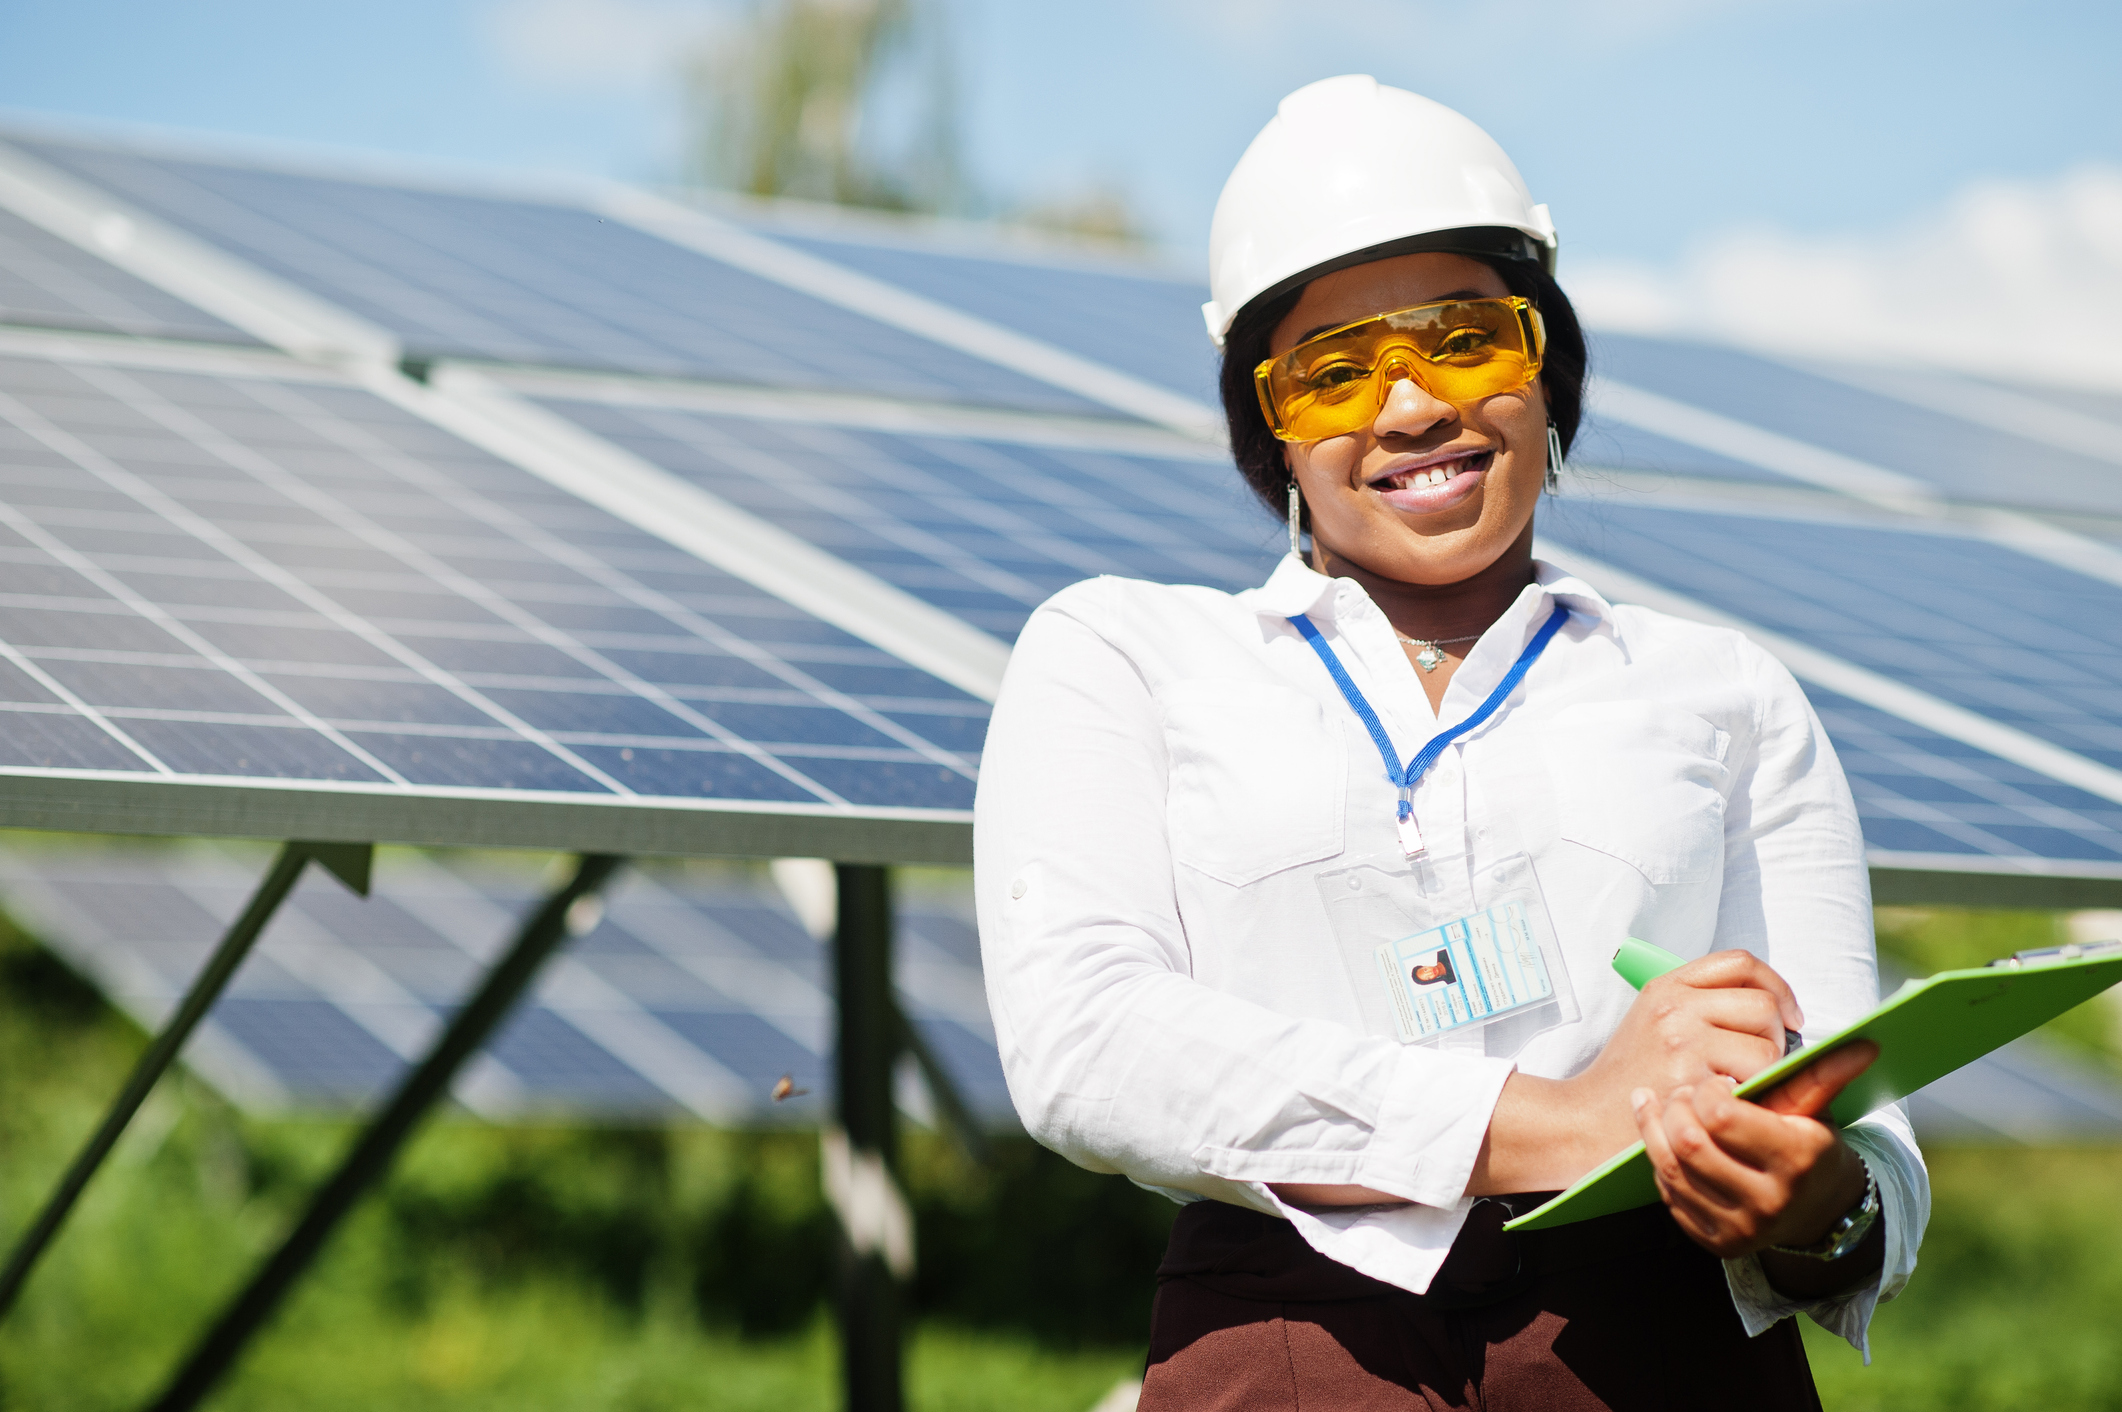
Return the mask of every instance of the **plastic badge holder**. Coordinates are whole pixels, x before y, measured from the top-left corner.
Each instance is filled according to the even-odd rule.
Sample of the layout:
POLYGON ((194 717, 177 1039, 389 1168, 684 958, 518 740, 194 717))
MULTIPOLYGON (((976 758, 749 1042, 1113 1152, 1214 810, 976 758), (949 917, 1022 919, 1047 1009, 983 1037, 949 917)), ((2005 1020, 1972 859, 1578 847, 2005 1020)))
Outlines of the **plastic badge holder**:
POLYGON ((1514 1055, 1534 1034, 1579 1018, 1578 1006, 1536 875, 1524 854, 1512 855, 1470 876, 1463 859, 1407 858, 1394 852, 1323 873, 1316 879, 1369 1032, 1401 1041, 1463 1047, 1478 1035, 1487 1054, 1514 1055))

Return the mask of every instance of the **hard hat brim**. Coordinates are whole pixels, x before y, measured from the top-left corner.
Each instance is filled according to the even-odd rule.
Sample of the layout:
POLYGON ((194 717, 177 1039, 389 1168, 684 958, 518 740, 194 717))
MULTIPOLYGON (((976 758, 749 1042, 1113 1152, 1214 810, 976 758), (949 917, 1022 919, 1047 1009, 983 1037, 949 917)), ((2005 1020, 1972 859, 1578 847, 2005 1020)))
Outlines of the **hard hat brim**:
POLYGON ((1252 312, 1317 279, 1339 270, 1407 254, 1435 252, 1461 254, 1480 259, 1506 259, 1537 265, 1552 276, 1556 257, 1556 245, 1515 227, 1479 226, 1418 233, 1393 239, 1334 257, 1285 278, 1249 298, 1242 307, 1226 318, 1212 300, 1204 309, 1213 339, 1220 348, 1228 331, 1252 312))

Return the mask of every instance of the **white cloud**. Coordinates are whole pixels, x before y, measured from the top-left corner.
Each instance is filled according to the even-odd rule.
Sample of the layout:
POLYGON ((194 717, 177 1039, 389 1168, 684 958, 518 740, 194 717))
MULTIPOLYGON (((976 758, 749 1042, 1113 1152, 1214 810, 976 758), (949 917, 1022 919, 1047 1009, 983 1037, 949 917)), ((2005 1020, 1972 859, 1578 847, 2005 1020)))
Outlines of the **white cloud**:
POLYGON ((1704 334, 1794 354, 1884 362, 1906 361, 2042 380, 2122 388, 2122 189, 2122 168, 2095 164, 2042 181, 1982 181, 1971 184, 1939 208, 1885 232, 1811 238, 1764 228, 1731 232, 1703 243, 1672 269, 1617 262, 1564 263, 1565 282, 1589 323, 1610 328, 1704 334))
POLYGON ((556 87, 586 90, 608 90, 669 81, 688 52, 729 14, 730 6, 713 0, 495 0, 483 14, 483 30, 504 66, 526 78, 556 87))

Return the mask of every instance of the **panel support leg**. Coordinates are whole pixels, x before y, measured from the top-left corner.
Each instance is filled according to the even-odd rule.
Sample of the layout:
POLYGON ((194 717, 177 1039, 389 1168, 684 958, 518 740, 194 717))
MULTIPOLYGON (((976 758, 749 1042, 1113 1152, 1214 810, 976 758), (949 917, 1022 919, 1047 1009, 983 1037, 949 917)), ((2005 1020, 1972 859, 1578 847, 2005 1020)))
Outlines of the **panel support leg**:
POLYGON ((837 1106, 845 1140, 844 1157, 827 1142, 828 1188, 836 1184, 832 1167, 845 1163, 837 1183, 844 1237, 838 1305, 846 1408, 851 1412, 903 1412, 901 1285, 894 1267, 910 1264, 910 1231, 893 1175, 897 1157, 893 1073, 903 1034, 892 987, 892 904, 888 869, 873 865, 836 865, 838 916, 833 945, 838 1023, 836 1054, 837 1106))
POLYGON ((0 1276, 0 1319, 11 1309, 36 1263, 146 1097, 216 1001, 310 861, 320 862, 357 894, 367 896, 373 851, 372 846, 292 842, 283 846, 270 871, 138 1062, 96 1131, 71 1164, 32 1225, 19 1238, 0 1276))
POLYGON ((575 874, 526 921, 510 948, 368 1128, 364 1131, 281 1246, 224 1312, 154 1404, 154 1412, 191 1412, 227 1370, 321 1248, 356 1200, 384 1173, 417 1123, 445 1093, 463 1063, 478 1051, 567 934, 570 908, 600 890, 624 860, 591 854, 580 859, 575 874))

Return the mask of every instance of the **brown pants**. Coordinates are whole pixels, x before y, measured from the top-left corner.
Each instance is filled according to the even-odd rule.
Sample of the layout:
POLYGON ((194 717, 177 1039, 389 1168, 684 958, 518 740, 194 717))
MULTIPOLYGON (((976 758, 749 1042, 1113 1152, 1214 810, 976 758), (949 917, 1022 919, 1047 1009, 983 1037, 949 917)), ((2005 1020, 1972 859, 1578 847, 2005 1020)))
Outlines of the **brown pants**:
POLYGON ((1820 1405, 1794 1320, 1749 1340, 1735 1312, 1719 1261, 1686 1239, 1661 1205, 1543 1232, 1505 1236, 1506 1204, 1479 1204, 1428 1295, 1415 1296, 1361 1275, 1312 1251, 1289 1223, 1233 1206, 1201 1201, 1180 1212, 1159 1277, 1140 1412, 1429 1412, 1433 1409, 1535 1409, 1539 1412, 1648 1412, 1652 1409, 1818 1410, 1820 1405))

